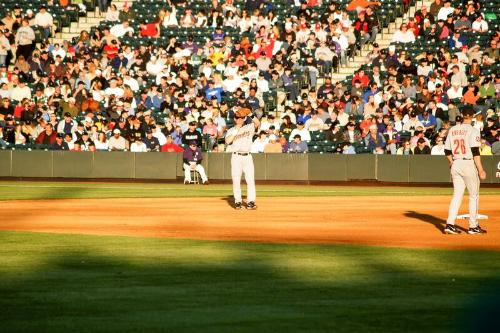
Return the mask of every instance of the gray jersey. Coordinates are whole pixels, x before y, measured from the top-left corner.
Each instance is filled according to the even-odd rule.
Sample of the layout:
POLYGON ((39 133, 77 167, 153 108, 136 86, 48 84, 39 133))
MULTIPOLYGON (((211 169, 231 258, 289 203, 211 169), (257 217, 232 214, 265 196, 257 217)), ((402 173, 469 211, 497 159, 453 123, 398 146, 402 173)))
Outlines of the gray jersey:
POLYGON ((473 127, 469 124, 459 124, 450 128, 445 144, 445 149, 450 150, 452 153, 454 159, 473 159, 471 148, 476 147, 480 147, 480 133, 478 129, 473 127))
POLYGON ((248 153, 250 151, 252 144, 252 140, 255 133, 255 125, 252 123, 245 125, 240 128, 234 127, 228 130, 226 136, 230 137, 234 136, 233 142, 227 150, 233 152, 248 153))

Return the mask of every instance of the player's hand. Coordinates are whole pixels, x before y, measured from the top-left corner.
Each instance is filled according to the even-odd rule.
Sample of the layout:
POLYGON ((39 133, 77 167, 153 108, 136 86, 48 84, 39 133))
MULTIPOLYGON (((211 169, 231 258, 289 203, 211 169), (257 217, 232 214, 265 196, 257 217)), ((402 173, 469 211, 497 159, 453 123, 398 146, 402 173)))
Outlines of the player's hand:
POLYGON ((481 180, 485 180, 486 178, 486 173, 483 169, 482 171, 479 171, 479 177, 481 180))

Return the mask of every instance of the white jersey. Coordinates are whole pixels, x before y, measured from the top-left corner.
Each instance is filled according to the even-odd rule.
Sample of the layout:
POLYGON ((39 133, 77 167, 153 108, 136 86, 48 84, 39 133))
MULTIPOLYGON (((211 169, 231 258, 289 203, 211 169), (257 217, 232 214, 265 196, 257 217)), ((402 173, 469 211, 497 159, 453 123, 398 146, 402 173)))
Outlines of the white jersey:
POLYGON ((473 155, 471 149, 471 148, 476 147, 480 147, 480 133, 478 129, 473 127, 469 124, 459 124, 450 128, 445 144, 445 149, 452 151, 453 159, 472 159, 473 155))
POLYGON ((229 129, 226 135, 229 137, 234 136, 233 142, 230 146, 229 151, 234 152, 246 153, 250 152, 252 144, 252 140, 255 133, 255 124, 251 123, 240 127, 242 128, 233 127, 229 129))

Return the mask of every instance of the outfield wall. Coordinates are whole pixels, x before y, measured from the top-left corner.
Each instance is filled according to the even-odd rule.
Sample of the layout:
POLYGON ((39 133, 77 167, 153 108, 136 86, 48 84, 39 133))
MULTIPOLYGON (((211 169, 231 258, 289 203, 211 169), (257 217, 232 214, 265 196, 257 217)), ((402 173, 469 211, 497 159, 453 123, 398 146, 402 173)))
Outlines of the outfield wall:
MULTIPOLYGON (((451 181, 448 164, 444 156, 398 156, 363 154, 359 155, 311 154, 253 154, 256 180, 285 181, 344 181, 361 180, 402 183, 446 183, 451 181)), ((98 178, 174 180, 183 176, 182 167, 182 155, 174 153, 88 152, 28 151, 0 151, 0 177, 31 178, 71 178, 94 179, 98 178)), ((203 163, 211 180, 230 180, 230 153, 206 153, 203 163)), ((500 184, 500 156, 483 156, 482 161, 488 177, 483 183, 500 184)))

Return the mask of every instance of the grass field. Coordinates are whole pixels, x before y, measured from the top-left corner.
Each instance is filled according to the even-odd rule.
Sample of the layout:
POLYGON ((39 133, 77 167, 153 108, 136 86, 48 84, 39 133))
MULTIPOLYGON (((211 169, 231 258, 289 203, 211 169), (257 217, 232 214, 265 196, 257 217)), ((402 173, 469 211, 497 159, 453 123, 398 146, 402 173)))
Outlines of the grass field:
MULTIPOLYGON (((0 332, 364 332, 474 332, 500 332, 498 313, 500 306, 500 252, 426 249, 405 249, 347 245, 287 245, 128 237, 93 236, 0 231, 0 332)), ((185 186, 173 184, 134 184, 19 182, 0 182, 0 200, 24 199, 225 196, 231 193, 229 185, 185 186)), ((260 196, 269 196, 426 195, 450 195, 450 188, 290 186, 258 186, 260 196)), ((481 189, 482 194, 500 194, 500 189, 481 189)))
MULTIPOLYGON (((206 186, 198 185, 166 184, 152 183, 110 183, 46 182, 22 182, 0 181, 0 200, 40 199, 91 198, 129 198, 140 197, 145 198, 152 197, 156 198, 179 197, 223 197, 231 195, 231 184, 220 184, 206 186)), ((257 185, 258 196, 271 197, 322 196, 364 196, 369 195, 373 196, 382 195, 397 196, 452 195, 452 188, 424 187, 415 187, 341 186, 277 185, 257 185)), ((500 188, 482 188, 480 194, 487 194, 500 195, 500 188)))
POLYGON ((2 232, 0 255, 0 320, 3 332, 107 332, 112 331, 129 332, 176 331, 201 332, 286 332, 290 331, 327 332, 356 332, 449 331, 465 327, 486 311, 476 305, 491 296, 500 276, 500 252, 479 252, 391 249, 375 247, 340 246, 300 246, 176 240, 2 232))

